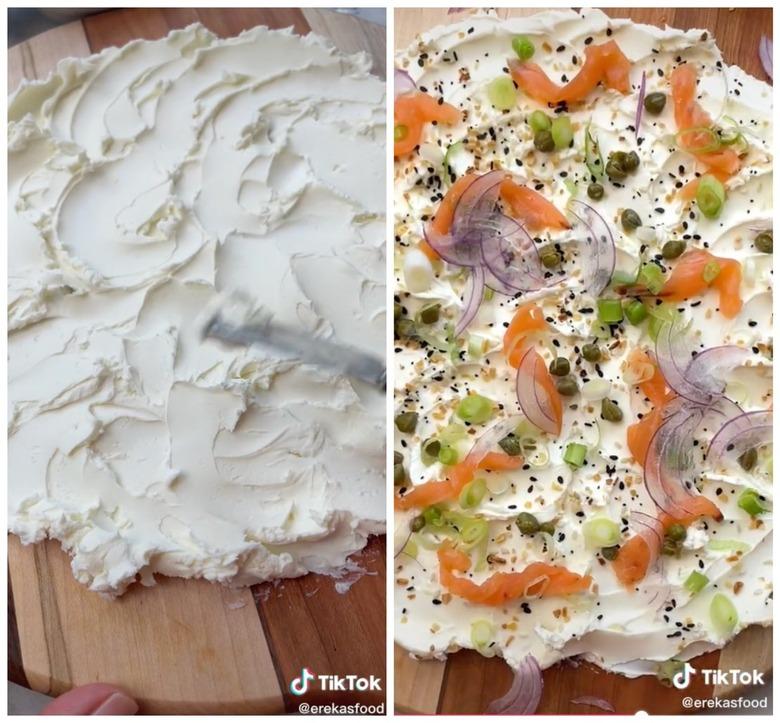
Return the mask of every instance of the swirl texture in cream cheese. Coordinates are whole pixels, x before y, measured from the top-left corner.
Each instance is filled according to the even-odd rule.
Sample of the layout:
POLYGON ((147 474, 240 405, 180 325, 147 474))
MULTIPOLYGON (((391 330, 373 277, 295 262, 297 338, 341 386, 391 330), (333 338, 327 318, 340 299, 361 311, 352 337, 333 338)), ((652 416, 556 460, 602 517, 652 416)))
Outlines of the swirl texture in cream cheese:
POLYGON ((199 339, 198 314, 222 291, 241 290, 278 321, 317 337, 330 337, 378 353, 385 347, 384 190, 385 85, 370 74, 367 55, 345 56, 319 38, 259 27, 224 41, 197 24, 156 41, 138 41, 83 59, 63 60, 45 81, 24 83, 9 101, 9 528, 26 543, 56 537, 71 554, 73 575, 92 590, 116 595, 139 577, 148 582, 154 573, 242 584, 315 572, 337 574, 371 534, 384 532, 384 396, 360 383, 257 350, 239 351, 199 339))

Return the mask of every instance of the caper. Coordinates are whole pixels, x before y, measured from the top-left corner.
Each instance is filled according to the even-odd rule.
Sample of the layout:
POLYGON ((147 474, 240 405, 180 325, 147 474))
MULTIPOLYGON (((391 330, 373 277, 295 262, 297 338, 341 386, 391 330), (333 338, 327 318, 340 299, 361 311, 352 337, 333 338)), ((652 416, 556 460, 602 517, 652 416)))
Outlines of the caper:
POLYGON ((609 154, 608 160, 611 160, 618 164, 621 168, 625 170, 626 166, 626 162, 628 155, 625 151, 615 151, 609 154))
POLYGON ((756 448, 750 448, 737 458, 741 467, 746 471, 750 471, 755 465, 758 458, 758 454, 756 448))
POLYGON ((402 464, 404 460, 402 453, 398 452, 399 451, 394 451, 394 464, 402 464))
POLYGON ((644 100, 644 108, 650 113, 654 115, 660 114, 664 109, 666 102, 666 94, 662 92, 654 92, 647 95, 644 100))
POLYGON ((403 412, 395 415, 395 424, 399 431, 403 433, 411 433, 415 431, 418 420, 418 414, 414 412, 403 412))
POLYGON ((640 161, 638 154, 634 151, 627 154, 623 162, 623 166, 626 171, 630 172, 635 170, 639 167, 640 161))
POLYGON ((573 396, 578 393, 579 389, 576 379, 571 375, 566 375, 556 380, 556 387, 559 393, 564 396, 573 396))
POLYGON ((674 541, 667 537, 664 540, 662 547, 662 554, 670 556, 679 554, 679 547, 678 543, 674 541))
POLYGON ((534 135, 534 145, 537 150, 547 153, 552 152, 555 148, 555 144, 551 130, 539 130, 534 135))
POLYGON ((435 324, 439 319, 441 305, 437 303, 424 306, 419 312, 418 315, 419 321, 425 324, 435 324))
POLYGON ((397 302, 394 302, 394 320, 398 320, 402 315, 403 308, 401 304, 397 302))
POLYGON ((605 171, 610 180, 614 182, 623 180, 627 177, 627 173, 621 164, 611 159, 609 159, 605 167, 605 171))
POLYGON ((570 373, 570 362, 564 357, 557 357, 549 364, 549 369, 550 373, 556 376, 564 376, 570 373))
POLYGON ((613 561, 617 558, 620 548, 618 545, 607 547, 601 548, 601 554, 604 559, 611 561, 613 561))
POLYGON ((417 336, 416 326, 411 319, 402 318, 395 321, 395 333, 400 338, 407 338, 412 339, 417 336))
POLYGON ((678 523, 672 523, 669 527, 666 532, 666 537, 670 539, 675 542, 680 542, 685 539, 686 535, 686 528, 682 524, 678 523))
POLYGON ((549 245, 540 249, 540 260, 545 268, 553 268, 559 265, 561 260, 560 254, 558 252, 553 246, 549 245))
POLYGON ((625 209, 621 215, 621 222, 624 230, 629 231, 634 230, 642 225, 641 217, 632 209, 625 209))
POLYGON ((686 247, 686 242, 681 240, 672 240, 665 243, 662 248, 662 258, 669 260, 677 258, 683 253, 686 247))
POLYGON ((598 200, 602 198, 604 194, 604 189, 602 185, 598 182, 594 182, 589 184, 587 190, 587 194, 590 198, 594 200, 598 200))
POLYGON ((602 400, 601 409, 601 416, 604 420, 612 422, 620 422, 623 418, 623 413, 619 406, 612 400, 606 398, 602 400))
POLYGON ((553 535, 555 531, 555 525, 553 521, 549 521, 547 522, 541 523, 539 527, 539 531, 545 533, 549 535, 553 535))
POLYGON ((754 244, 757 250, 763 253, 769 254, 773 253, 773 233, 770 231, 765 231, 757 235, 754 241, 754 244))
POLYGON ((586 360, 590 362, 596 362, 600 360, 602 355, 601 350, 597 344, 591 343, 587 343, 582 346, 581 353, 586 360))
POLYGON ((416 515, 412 520, 411 524, 411 528, 412 532, 419 532, 425 527, 426 523, 425 517, 422 515, 416 515))
POLYGON ((406 477, 405 470, 403 464, 394 464, 394 485, 399 486, 404 484, 406 477))
POLYGON ((429 438, 422 442, 421 448, 424 455, 431 458, 437 458, 441 449, 441 442, 437 439, 433 438, 429 438))
POLYGON ((516 519, 516 523, 521 533, 525 535, 529 535, 534 534, 540 530, 540 524, 535 516, 526 512, 521 512, 516 519))
POLYGON ((522 445, 520 439, 515 434, 511 433, 507 435, 507 436, 500 440, 498 444, 505 453, 510 456, 519 456, 522 452, 522 445))

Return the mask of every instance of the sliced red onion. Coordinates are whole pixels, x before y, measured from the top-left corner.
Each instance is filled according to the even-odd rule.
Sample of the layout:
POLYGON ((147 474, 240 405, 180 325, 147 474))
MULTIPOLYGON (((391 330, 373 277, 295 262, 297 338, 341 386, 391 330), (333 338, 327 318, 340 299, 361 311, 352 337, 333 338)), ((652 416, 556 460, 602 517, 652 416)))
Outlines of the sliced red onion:
POLYGON ((493 218, 494 233, 488 234, 483 241, 482 246, 483 261, 493 276, 514 292, 533 291, 546 287, 547 283, 541 263, 537 247, 529 233, 513 219, 500 213, 493 218))
POLYGON ((635 137, 638 139, 644 108, 644 102, 646 90, 646 73, 644 70, 642 73, 635 119, 635 137))
POLYGON ((407 72, 396 68, 394 72, 394 98, 407 93, 417 90, 416 84, 407 72))
POLYGON ((423 232, 425 240, 436 252, 441 258, 451 264, 466 267, 471 267, 477 265, 481 260, 474 252, 479 251, 479 247, 471 247, 465 246, 461 243, 451 234, 439 234, 430 224, 425 226, 423 232))
POLYGON ((608 701, 602 698, 597 698, 599 697, 584 695, 586 696, 580 696, 569 701, 574 704, 579 704, 591 706, 609 712, 615 712, 614 706, 608 701))
POLYGON ((758 51, 761 64, 769 78, 773 81, 773 41, 766 36, 762 36, 759 42, 758 51))
POLYGON ((550 405, 549 400, 540 398, 538 385, 528 380, 533 380, 539 372, 540 368, 546 370, 544 360, 533 348, 529 348, 524 354, 518 367, 516 382, 516 391, 518 402, 523 412, 530 422, 549 434, 555 435, 559 433, 558 425, 550 405))
POLYGON ((598 297, 610 283, 614 271, 616 260, 616 252, 614 240, 609 226, 604 218, 591 206, 576 199, 570 199, 569 207, 572 214, 584 228, 585 238, 581 254, 583 270, 583 282, 587 291, 594 297, 598 297))
POLYGON ((467 300, 462 314, 455 327, 454 333, 456 337, 463 333, 477 314, 483 299, 485 286, 485 271, 483 267, 478 265, 471 270, 469 281, 469 288, 466 293, 467 300))
POLYGON ((702 420, 703 413, 700 408, 692 407, 685 399, 677 398, 669 404, 669 414, 656 431, 649 444, 644 466, 644 475, 645 485, 649 495, 657 507, 672 517, 685 517, 685 504, 689 498, 695 496, 686 481, 694 467, 693 458, 693 434, 702 420))
POLYGON ((727 454, 737 458, 750 449, 760 447, 772 442, 772 410, 759 410, 740 414, 732 418, 723 425, 711 441, 707 454, 709 460, 717 461, 727 454))
POLYGON ((479 177, 467 187, 459 199, 454 212, 452 226, 452 236, 466 244, 481 243, 485 234, 491 232, 487 224, 495 214, 500 191, 500 185, 507 176, 505 171, 491 171, 479 177))
POLYGON ((743 348, 727 345, 707 349, 695 356, 684 327, 680 323, 668 321, 661 324, 656 341, 655 356, 661 372, 667 384, 675 393, 693 403, 708 405, 724 393, 726 387, 725 374, 743 363, 750 353, 743 348))
POLYGON ((486 713, 502 715, 530 715, 536 712, 541 699, 543 688, 543 682, 542 671, 536 658, 528 654, 520 663, 509 691, 502 697, 491 702, 487 708, 486 713))
POLYGON ((648 569, 652 568, 655 564, 659 556, 663 544, 664 534, 664 529, 663 525, 657 516, 650 515, 639 511, 631 511, 631 524, 636 530, 638 535, 644 539, 650 551, 650 563, 648 569))

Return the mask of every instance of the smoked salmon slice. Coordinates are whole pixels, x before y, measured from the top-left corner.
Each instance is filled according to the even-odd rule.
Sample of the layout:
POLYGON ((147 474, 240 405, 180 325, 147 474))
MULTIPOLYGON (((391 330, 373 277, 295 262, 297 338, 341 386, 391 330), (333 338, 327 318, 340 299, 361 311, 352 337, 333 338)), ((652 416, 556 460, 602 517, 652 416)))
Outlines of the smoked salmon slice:
POLYGON ((508 362, 513 368, 518 368, 525 351, 523 344, 524 340, 532 333, 548 330, 549 326, 546 321, 542 309, 533 302, 519 306, 503 336, 503 349, 508 362))
POLYGON ((526 94, 538 101, 552 106, 560 103, 573 104, 584 101, 599 83, 626 95, 630 90, 629 74, 631 67, 631 63, 622 52, 615 41, 611 40, 601 45, 592 45, 585 48, 585 59, 580 70, 575 77, 564 86, 559 86, 550 79, 539 65, 514 59, 507 61, 513 79, 526 94))
POLYGON ((394 103, 394 119, 396 134, 394 145, 394 156, 398 157, 414 150, 421 140, 425 124, 434 121, 450 125, 460 122, 461 116, 460 111, 450 104, 438 101, 430 95, 418 91, 414 91, 397 96, 394 103))
POLYGON ((741 264, 733 259, 718 257, 703 249, 693 249, 686 252, 680 257, 671 274, 660 291, 659 296, 669 301, 679 301, 702 295, 712 288, 719 292, 719 311, 727 318, 734 318, 742 308, 740 289, 742 274, 741 264), (705 272, 709 269, 718 274, 709 282, 705 272))
POLYGON ((593 578, 574 573, 563 567, 541 562, 533 562, 520 572, 508 573, 495 573, 479 585, 466 578, 457 576, 455 572, 467 573, 471 563, 469 556, 445 543, 438 551, 440 570, 440 582, 448 591, 470 602, 492 606, 500 606, 512 600, 527 597, 537 598, 566 595, 589 591, 593 578))
POLYGON ((522 456, 511 456, 501 452, 488 452, 478 460, 471 454, 461 462, 452 467, 447 480, 429 482, 413 487, 408 493, 401 497, 396 497, 395 504, 396 509, 405 510, 416 508, 423 508, 446 501, 457 499, 464 487, 474 479, 477 470, 508 471, 521 468, 525 462, 522 456))
POLYGON ((503 201, 509 206, 512 215, 520 221, 531 231, 539 231, 548 229, 557 230, 569 229, 570 225, 565 216, 549 201, 537 192, 525 186, 514 183, 511 179, 507 179, 501 183, 500 194, 503 201))

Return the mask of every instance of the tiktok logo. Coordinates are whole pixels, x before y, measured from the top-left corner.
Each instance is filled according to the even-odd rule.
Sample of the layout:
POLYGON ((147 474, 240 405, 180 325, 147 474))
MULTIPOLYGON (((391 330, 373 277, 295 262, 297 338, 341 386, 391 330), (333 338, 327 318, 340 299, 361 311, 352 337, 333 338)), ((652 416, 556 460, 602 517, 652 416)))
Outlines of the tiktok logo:
POLYGON ((315 675, 308 670, 305 666, 302 670, 301 675, 291 681, 289 687, 290 691, 293 695, 300 696, 304 695, 308 691, 309 682, 315 678, 315 675))
POLYGON ((690 663, 686 662, 683 669, 681 670, 673 676, 672 681, 675 688, 682 690, 689 686, 691 679, 691 674, 696 672, 696 670, 690 663))

